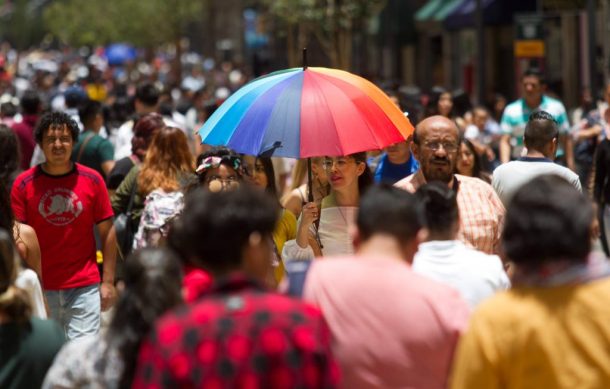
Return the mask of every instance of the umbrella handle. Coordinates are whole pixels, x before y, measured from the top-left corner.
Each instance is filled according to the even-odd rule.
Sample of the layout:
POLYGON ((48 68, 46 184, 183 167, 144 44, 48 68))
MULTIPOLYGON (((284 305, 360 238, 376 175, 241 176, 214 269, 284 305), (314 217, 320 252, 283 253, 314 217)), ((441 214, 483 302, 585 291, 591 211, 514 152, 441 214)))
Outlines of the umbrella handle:
POLYGON ((307 164, 308 168, 308 183, 307 181, 308 187, 308 202, 314 202, 313 189, 312 166, 312 162, 311 158, 308 158, 307 164))

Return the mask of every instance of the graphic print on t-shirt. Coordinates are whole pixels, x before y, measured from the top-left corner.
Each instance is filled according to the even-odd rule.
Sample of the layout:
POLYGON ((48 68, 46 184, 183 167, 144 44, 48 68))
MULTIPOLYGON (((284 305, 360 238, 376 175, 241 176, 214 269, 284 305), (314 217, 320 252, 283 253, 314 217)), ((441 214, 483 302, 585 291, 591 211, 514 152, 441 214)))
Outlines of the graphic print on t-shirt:
POLYGON ((57 226, 63 226, 72 222, 80 215, 83 210, 83 206, 82 202, 76 194, 71 190, 64 188, 55 188, 49 190, 41 197, 38 208, 40 215, 48 222, 57 226))

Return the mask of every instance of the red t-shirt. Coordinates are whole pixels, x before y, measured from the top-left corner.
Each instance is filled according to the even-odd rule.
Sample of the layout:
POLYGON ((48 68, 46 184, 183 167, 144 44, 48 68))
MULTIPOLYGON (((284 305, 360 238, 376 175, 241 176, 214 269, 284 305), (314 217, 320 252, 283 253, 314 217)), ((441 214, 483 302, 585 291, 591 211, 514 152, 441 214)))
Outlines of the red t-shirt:
POLYGON ((94 225, 112 217, 113 212, 103 178, 94 170, 79 164, 74 164, 73 170, 64 175, 54 176, 45 173, 39 165, 20 174, 15 181, 11 194, 12 206, 16 219, 33 227, 37 234, 41 251, 43 287, 48 290, 56 290, 87 286, 100 282, 100 276, 96 264, 96 250, 94 234, 94 225))

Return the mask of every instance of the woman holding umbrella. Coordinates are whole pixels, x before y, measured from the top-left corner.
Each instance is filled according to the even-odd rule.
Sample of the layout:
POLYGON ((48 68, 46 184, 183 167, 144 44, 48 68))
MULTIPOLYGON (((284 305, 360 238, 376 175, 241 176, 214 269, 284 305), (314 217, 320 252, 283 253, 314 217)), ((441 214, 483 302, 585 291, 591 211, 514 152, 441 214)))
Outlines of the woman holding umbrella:
POLYGON ((325 256, 345 254, 349 254, 353 252, 352 242, 349 233, 349 227, 354 224, 360 197, 366 188, 372 184, 372 175, 366 164, 366 153, 358 153, 343 157, 325 157, 323 165, 328 176, 331 188, 330 194, 322 200, 321 209, 313 202, 305 204, 301 213, 296 240, 286 242, 282 255, 285 259, 298 260, 312 259, 316 256, 325 256), (319 225, 316 229, 315 223, 319 218, 319 225))

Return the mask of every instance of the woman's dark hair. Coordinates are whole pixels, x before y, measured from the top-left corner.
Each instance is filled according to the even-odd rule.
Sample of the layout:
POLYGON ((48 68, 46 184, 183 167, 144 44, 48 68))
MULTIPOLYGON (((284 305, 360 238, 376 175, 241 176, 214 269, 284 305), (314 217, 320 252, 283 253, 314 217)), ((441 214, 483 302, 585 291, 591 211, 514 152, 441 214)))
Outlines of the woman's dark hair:
POLYGON ((446 185, 438 181, 434 181, 422 186, 417 190, 416 195, 423 209, 425 216, 427 228, 433 233, 440 234, 448 234, 459 220, 459 213, 456 193, 446 185))
POLYGON ((558 261, 585 262, 591 247, 591 227, 593 212, 591 204, 587 197, 562 178, 555 175, 545 175, 533 179, 519 189, 508 204, 504 229, 502 237, 502 248, 508 259, 530 271, 535 271, 545 264, 558 261))
POLYGON ((360 196, 362 196, 370 186, 372 186, 374 182, 374 178, 372 173, 367 163, 367 156, 366 152, 362 152, 356 153, 350 155, 357 163, 361 162, 365 164, 365 168, 363 173, 358 177, 358 187, 360 196))
POLYGON ((20 146, 16 135, 9 127, 4 124, 0 124, 0 185, 3 190, 9 191, 16 174, 19 169, 21 159, 20 152, 20 146))
MULTIPOLYGON (((267 179, 267 186, 265 190, 268 194, 273 195, 274 198, 277 198, 277 185, 275 179, 275 173, 273 164, 271 158, 265 157, 258 157, 254 160, 256 165, 256 161, 260 161, 263 166, 265 175, 267 179)), ((250 172, 251 175, 255 172, 250 172)))
POLYGON ((477 152, 472 142, 467 139, 462 137, 460 140, 460 145, 463 144, 469 149, 473 156, 473 162, 474 160, 472 175, 473 177, 482 178, 482 163, 480 155, 477 152))
POLYGON ((28 321, 31 316, 31 310, 30 299, 26 292, 16 287, 14 284, 17 274, 17 268, 16 255, 12 236, 9 231, 11 230, 0 229, 0 312, 8 318, 12 322, 23 323, 28 321))
MULTIPOLYGON (((200 166, 205 159, 209 157, 218 157, 222 159, 221 163, 237 171, 237 173, 240 180, 242 179, 243 172, 241 168, 242 164, 241 156, 234 151, 226 147, 222 146, 216 146, 198 156, 196 162, 196 170, 200 166), (235 169, 235 162, 237 159, 240 168, 235 169)), ((199 173, 197 173, 199 182, 202 183, 206 182, 207 170, 204 170, 199 173)))
POLYGON ((42 116, 39 123, 34 131, 35 139, 38 144, 42 144, 43 134, 47 132, 49 128, 61 127, 66 126, 74 143, 76 143, 79 135, 79 128, 77 124, 70 116, 63 112, 49 112, 42 116))
POLYGON ((357 225, 361 239, 366 240, 376 234, 387 234, 402 242, 408 242, 415 238, 418 232, 422 227, 424 222, 421 209, 414 195, 405 191, 386 184, 371 187, 361 199, 359 206, 357 217, 357 225))
POLYGON ((222 273, 239 269, 242 261, 242 252, 252 233, 259 232, 263 237, 271 236, 277 222, 278 212, 277 200, 260 190, 244 185, 232 191, 218 192, 211 192, 201 188, 195 189, 186 195, 184 210, 181 217, 175 221, 168 235, 168 245, 184 258, 196 265, 214 272, 222 273))
POLYGON ((10 195, 6 187, 2 186, 0 189, 0 228, 9 231, 13 231, 14 221, 14 214, 11 206, 10 195))
POLYGON ((137 362, 137 357, 142 340, 147 336, 155 322, 162 314, 182 303, 182 297, 181 293, 182 279, 181 265, 179 260, 173 252, 166 249, 154 248, 147 248, 135 252, 125 261, 124 272, 125 289, 117 302, 115 312, 106 335, 110 350, 118 350, 124 364, 124 368, 119 385, 120 388, 130 388, 132 382, 137 362))
POLYGON ((435 116, 439 114, 438 105, 440 99, 443 94, 451 94, 450 91, 440 86, 433 86, 430 92, 430 97, 427 105, 425 111, 425 117, 435 116))

